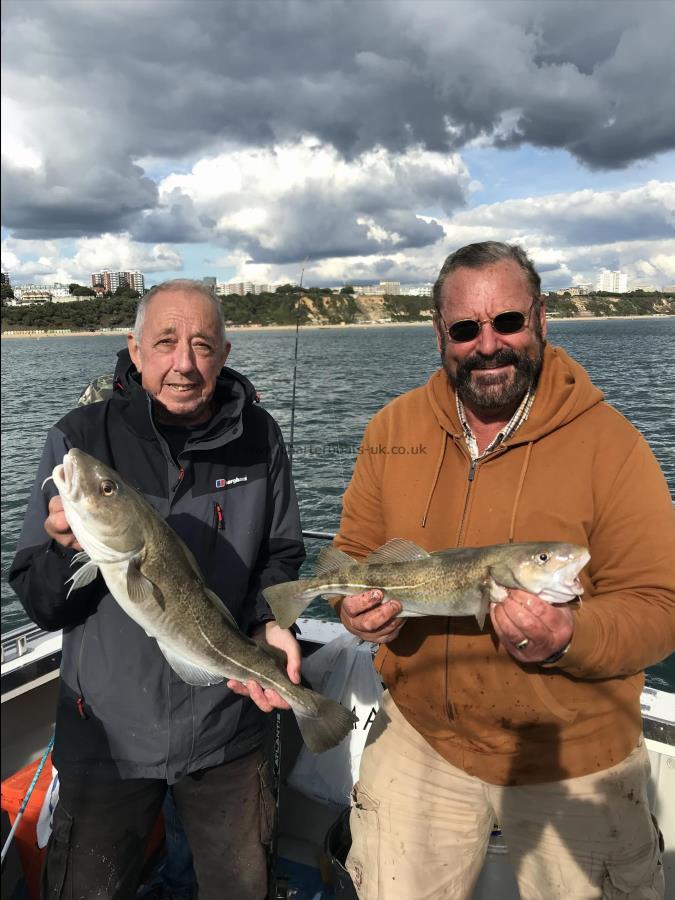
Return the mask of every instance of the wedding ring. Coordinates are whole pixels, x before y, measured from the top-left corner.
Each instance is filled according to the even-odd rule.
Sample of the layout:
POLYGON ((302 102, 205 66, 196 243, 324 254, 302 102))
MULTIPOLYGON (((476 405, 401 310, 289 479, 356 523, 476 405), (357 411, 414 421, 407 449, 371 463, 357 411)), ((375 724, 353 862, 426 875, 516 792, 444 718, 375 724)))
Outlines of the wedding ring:
POLYGON ((522 639, 522 640, 515 644, 516 649, 523 651, 528 645, 529 643, 529 639, 527 638, 522 639))

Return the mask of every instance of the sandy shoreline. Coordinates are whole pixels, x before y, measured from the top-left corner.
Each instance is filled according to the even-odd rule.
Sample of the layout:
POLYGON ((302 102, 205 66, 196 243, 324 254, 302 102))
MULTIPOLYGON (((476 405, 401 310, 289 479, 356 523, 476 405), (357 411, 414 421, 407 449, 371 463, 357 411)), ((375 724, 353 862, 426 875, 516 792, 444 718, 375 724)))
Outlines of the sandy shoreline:
MULTIPOLYGON (((129 332, 129 328, 122 328, 103 331, 46 331, 34 330, 1 332, 1 339, 28 339, 72 337, 125 336, 129 332)), ((417 327, 431 327, 431 320, 419 322, 374 322, 346 324, 301 324, 300 331, 342 328, 379 328, 412 326, 417 327)), ((552 317, 548 319, 549 323, 556 322, 574 322, 620 320, 654 319, 673 318, 672 315, 655 314, 657 315, 608 316, 600 317, 587 316, 579 317, 552 317)), ((228 334, 243 331, 292 331, 296 330, 296 325, 234 325, 226 327, 228 334)))

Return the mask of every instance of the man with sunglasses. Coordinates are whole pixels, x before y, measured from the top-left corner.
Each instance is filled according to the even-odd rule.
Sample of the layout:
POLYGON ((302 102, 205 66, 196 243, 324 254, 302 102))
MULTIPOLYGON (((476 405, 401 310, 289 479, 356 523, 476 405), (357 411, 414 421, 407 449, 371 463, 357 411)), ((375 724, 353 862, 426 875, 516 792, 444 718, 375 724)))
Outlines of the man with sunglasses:
POLYGON ((608 404, 578 362, 546 343, 546 319, 538 274, 522 248, 492 241, 463 247, 446 259, 434 288, 434 325, 442 366, 425 385, 397 398, 376 415, 366 429, 363 447, 378 446, 380 453, 360 453, 345 499, 337 547, 360 559, 392 538, 409 539, 427 551, 535 540, 566 540, 589 548, 592 560, 582 574, 584 605, 554 606, 525 591, 510 590, 481 630, 473 618, 396 618, 402 606, 375 589, 335 602, 344 627, 363 639, 381 644, 375 663, 388 690, 364 751, 351 817, 353 843, 347 864, 360 900, 468 899, 479 874, 495 820, 502 828, 523 900, 581 897, 661 898, 664 891, 658 832, 647 805, 648 759, 641 732, 640 697, 644 668, 666 657, 675 648, 675 533, 670 497, 662 472, 642 436, 608 404))

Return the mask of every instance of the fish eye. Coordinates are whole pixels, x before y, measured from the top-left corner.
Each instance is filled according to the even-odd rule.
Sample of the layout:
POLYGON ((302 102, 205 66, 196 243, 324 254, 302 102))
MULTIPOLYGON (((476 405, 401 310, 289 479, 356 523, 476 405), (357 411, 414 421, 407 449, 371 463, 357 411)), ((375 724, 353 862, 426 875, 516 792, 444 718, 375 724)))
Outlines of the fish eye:
POLYGON ((117 489, 117 485, 113 481, 109 480, 103 480, 100 485, 100 493, 104 496, 109 497, 116 493, 117 489))
POLYGON ((551 554, 547 551, 543 551, 537 555, 537 562, 544 564, 551 558, 551 554))

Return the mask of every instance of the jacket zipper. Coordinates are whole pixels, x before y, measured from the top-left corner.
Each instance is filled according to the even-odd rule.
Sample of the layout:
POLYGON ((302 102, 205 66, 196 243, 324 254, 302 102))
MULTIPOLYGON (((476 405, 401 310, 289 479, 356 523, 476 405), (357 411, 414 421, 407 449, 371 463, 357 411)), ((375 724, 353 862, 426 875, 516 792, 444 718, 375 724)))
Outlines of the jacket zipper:
POLYGON ((176 491, 182 482, 185 474, 184 468, 179 464, 178 470, 177 479, 176 483, 172 486, 172 494, 176 491))
POLYGON ((223 531, 225 527, 223 510, 219 503, 214 501, 213 506, 213 525, 211 545, 212 543, 212 549, 215 549, 217 542, 218 531, 223 531))
POLYGON ((78 695, 75 701, 77 711, 80 717, 85 720, 89 718, 86 710, 85 703, 86 703, 80 681, 80 672, 82 663, 87 626, 87 621, 85 621, 82 630, 82 636, 78 652, 76 672, 76 679, 78 691, 78 695))

